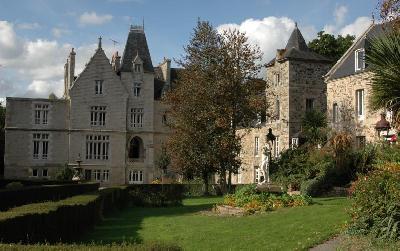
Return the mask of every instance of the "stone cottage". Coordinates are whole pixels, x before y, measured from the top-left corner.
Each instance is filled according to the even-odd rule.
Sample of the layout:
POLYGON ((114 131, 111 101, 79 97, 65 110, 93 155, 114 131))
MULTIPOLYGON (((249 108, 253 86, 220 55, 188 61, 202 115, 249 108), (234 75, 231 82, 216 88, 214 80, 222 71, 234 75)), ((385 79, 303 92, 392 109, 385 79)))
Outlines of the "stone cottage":
POLYGON ((241 154, 242 166, 233 182, 240 183, 256 183, 260 182, 265 178, 260 167, 263 160, 263 148, 267 145, 266 136, 270 127, 275 138, 271 147, 272 157, 278 157, 280 152, 298 144, 302 118, 308 110, 317 109, 326 112, 326 86, 323 77, 328 71, 331 65, 332 61, 316 53, 309 49, 296 23, 296 26, 291 35, 285 48, 277 50, 276 57, 266 64, 266 80, 267 84, 266 95, 269 108, 267 112, 266 121, 259 121, 258 125, 249 132, 245 131, 239 132, 244 136, 242 142, 243 150, 241 154))
MULTIPOLYGON (((388 120, 390 120, 390 112, 381 119, 381 113, 384 111, 373 111, 369 106, 368 102, 371 91, 370 87, 372 74, 369 70, 365 62, 365 54, 368 49, 370 39, 380 35, 384 32, 384 27, 388 28, 389 26, 385 24, 376 24, 372 23, 364 33, 356 39, 354 43, 325 76, 327 87, 327 97, 328 119, 331 128, 335 131, 343 131, 348 132, 354 136, 354 144, 357 146, 363 146, 367 142, 371 142, 379 139, 376 127, 378 120, 386 127, 390 126, 388 120)), ((384 134, 389 136, 395 133, 388 129, 384 134)))
POLYGON ((155 165, 155 160, 160 153, 162 144, 170 129, 166 125, 166 108, 160 101, 163 92, 168 89, 176 77, 177 69, 171 68, 171 61, 167 59, 157 67, 153 66, 143 26, 131 26, 122 58, 116 51, 110 62, 102 48, 100 37, 98 47, 82 72, 75 77, 75 53, 73 48, 65 64, 64 85, 64 97, 59 99, 23 98, 7 97, 6 102, 7 110, 5 132, 6 147, 5 154, 5 178, 54 178, 58 172, 67 166, 76 166, 79 161, 83 171, 83 175, 86 179, 100 182, 104 185, 140 183, 149 183, 161 176, 161 171, 155 165))

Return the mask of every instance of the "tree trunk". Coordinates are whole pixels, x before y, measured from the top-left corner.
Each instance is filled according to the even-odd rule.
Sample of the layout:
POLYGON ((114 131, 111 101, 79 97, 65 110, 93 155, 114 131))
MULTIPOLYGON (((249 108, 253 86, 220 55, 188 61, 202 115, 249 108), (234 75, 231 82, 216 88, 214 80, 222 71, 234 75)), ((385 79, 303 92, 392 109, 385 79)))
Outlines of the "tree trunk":
POLYGON ((229 169, 228 174, 228 193, 231 193, 232 189, 231 184, 232 175, 232 171, 233 170, 229 169))
POLYGON ((205 196, 209 196, 209 176, 207 172, 203 172, 203 175, 202 175, 204 186, 205 186, 203 195, 205 196))

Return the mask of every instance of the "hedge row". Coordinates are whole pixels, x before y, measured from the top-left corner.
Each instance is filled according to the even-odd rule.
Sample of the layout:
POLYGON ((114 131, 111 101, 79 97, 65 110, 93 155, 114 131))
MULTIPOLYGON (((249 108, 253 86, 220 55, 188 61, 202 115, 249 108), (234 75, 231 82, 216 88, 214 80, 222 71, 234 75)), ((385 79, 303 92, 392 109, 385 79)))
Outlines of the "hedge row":
POLYGON ((112 212, 116 208, 120 208, 127 202, 126 198, 127 192, 126 188, 111 188, 102 190, 102 191, 89 194, 75 196, 62 200, 30 204, 14 208, 4 212, 0 212, 0 242, 7 243, 45 243, 43 242, 53 243, 75 241, 79 239, 82 234, 86 232, 102 219, 103 215, 112 212))
POLYGON ((0 188, 2 189, 6 187, 8 183, 16 182, 20 183, 24 186, 31 186, 50 185, 55 185, 70 184, 74 184, 78 182, 74 181, 69 181, 49 180, 35 180, 31 179, 27 180, 23 179, 0 179, 0 188))
MULTIPOLYGON (((180 184, 185 187, 184 188, 184 193, 186 197, 194 197, 203 196, 205 191, 205 185, 203 184, 180 184)), ((209 195, 216 196, 220 196, 224 194, 221 185, 215 184, 210 184, 209 183, 208 188, 209 195)), ((233 193, 235 192, 237 188, 244 186, 244 184, 232 184, 231 187, 231 192, 233 193)))
POLYGON ((84 183, 80 184, 51 185, 41 186, 24 187, 16 189, 10 189, 0 190, 0 211, 3 211, 13 207, 33 203, 47 201, 55 201, 77 195, 95 191, 98 190, 99 184, 97 183, 84 183))
POLYGON ((142 184, 140 185, 131 185, 127 187, 131 203, 136 206, 161 206, 180 205, 184 196, 185 187, 180 184, 163 184, 165 185, 157 184, 142 184))

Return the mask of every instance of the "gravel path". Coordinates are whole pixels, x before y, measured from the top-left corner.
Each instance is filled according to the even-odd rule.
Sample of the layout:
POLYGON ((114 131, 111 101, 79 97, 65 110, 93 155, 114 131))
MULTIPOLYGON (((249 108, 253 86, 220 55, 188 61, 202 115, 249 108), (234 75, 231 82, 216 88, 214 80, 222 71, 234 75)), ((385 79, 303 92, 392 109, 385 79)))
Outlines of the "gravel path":
POLYGON ((336 251, 340 244, 343 240, 344 239, 343 236, 337 236, 327 241, 326 242, 316 246, 308 250, 313 251, 336 251))

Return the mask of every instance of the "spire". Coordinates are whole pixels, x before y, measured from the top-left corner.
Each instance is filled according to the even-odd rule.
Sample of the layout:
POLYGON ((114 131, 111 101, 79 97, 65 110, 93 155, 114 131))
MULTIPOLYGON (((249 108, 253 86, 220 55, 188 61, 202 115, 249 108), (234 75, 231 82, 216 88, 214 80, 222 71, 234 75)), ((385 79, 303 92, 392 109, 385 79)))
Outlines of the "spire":
POLYGON ((286 50, 288 50, 292 48, 295 48, 301 51, 308 51, 309 49, 298 27, 297 21, 295 24, 295 28, 292 33, 290 37, 286 46, 286 50))
POLYGON ((98 47, 99 49, 102 48, 102 39, 101 35, 98 39, 98 47))

